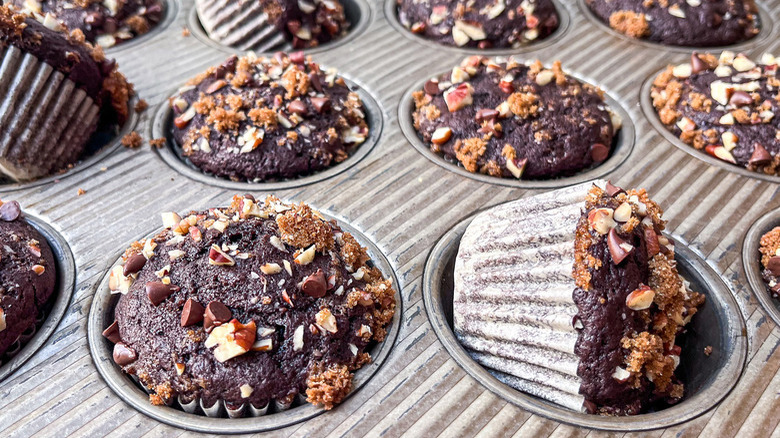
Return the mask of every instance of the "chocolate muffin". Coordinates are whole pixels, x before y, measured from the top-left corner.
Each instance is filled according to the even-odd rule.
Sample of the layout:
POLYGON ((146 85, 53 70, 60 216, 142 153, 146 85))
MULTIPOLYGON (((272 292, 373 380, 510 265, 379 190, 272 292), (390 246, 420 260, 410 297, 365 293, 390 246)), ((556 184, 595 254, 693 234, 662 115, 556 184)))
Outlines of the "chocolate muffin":
POLYGON ((551 0, 459 0, 455 1, 443 0, 420 1, 414 0, 397 0, 397 10, 400 23, 412 32, 428 39, 444 45, 485 49, 494 48, 517 48, 529 43, 546 38, 558 28, 559 20, 555 6, 551 0))
POLYGON ((748 40, 757 35, 759 31, 759 18, 754 0, 661 0, 585 0, 588 6, 597 18, 609 25, 613 29, 631 38, 642 39, 670 46, 685 46, 708 47, 734 44, 748 40))
POLYGON ((163 14, 163 8, 160 0, 80 0, 72 2, 68 0, 14 0, 10 3, 25 13, 33 13, 43 16, 48 15, 61 25, 71 30, 80 29, 87 41, 98 44, 106 49, 148 32, 161 21, 163 14))
POLYGON ((762 278, 766 283, 770 292, 773 297, 778 298, 780 293, 780 227, 775 227, 761 237, 759 250, 761 254, 762 278))
POLYGON ((40 22, 30 16, 17 13, 9 6, 0 6, 0 64, 7 66, 0 73, 0 108, 9 109, 0 115, 0 176, 16 181, 30 180, 55 173, 75 163, 80 157, 89 139, 100 124, 107 128, 124 123, 128 117, 128 100, 133 94, 133 87, 117 69, 116 61, 105 58, 101 48, 86 42, 83 32, 77 29, 70 33, 48 14, 40 22))
POLYGON ((174 213, 163 213, 164 230, 152 238, 134 242, 111 272, 109 286, 113 293, 122 293, 115 310, 116 320, 103 334, 114 343, 113 359, 127 373, 136 376, 149 391, 152 404, 164 404, 178 399, 183 406, 198 400, 206 407, 223 401, 229 409, 249 404, 259 410, 272 401, 287 407, 296 396, 305 393, 309 402, 330 409, 350 393, 353 372, 371 359, 368 351, 374 343, 383 341, 395 308, 394 290, 353 236, 306 205, 288 205, 271 196, 258 205, 250 195, 234 197, 230 207, 190 213, 182 218, 174 213))
POLYGON ((780 61, 766 53, 757 64, 742 54, 725 51, 717 58, 710 54, 692 54, 690 63, 670 66, 655 78, 651 93, 653 104, 662 123, 684 143, 726 162, 754 171, 776 176, 780 170, 780 118, 774 116, 780 111, 777 90, 780 85, 780 78, 777 73, 780 61))
POLYGON ((15 201, 5 202, 0 201, 0 360, 10 349, 14 349, 21 336, 35 328, 36 321, 54 292, 56 277, 56 266, 52 252, 46 241, 22 216, 19 204, 15 201))
POLYGON ((525 65, 512 58, 493 58, 470 56, 448 73, 426 82, 423 89, 413 94, 415 106, 413 113, 414 127, 434 152, 462 165, 469 172, 477 172, 497 177, 541 179, 570 175, 604 161, 609 157, 615 135, 621 124, 621 118, 609 109, 600 89, 566 75, 557 60, 549 70, 539 60, 525 65))
POLYGON ((311 48, 340 38, 346 35, 350 25, 345 16, 343 5, 337 0, 195 0, 196 7, 200 21, 211 39, 221 44, 243 50, 266 51, 283 48, 291 44, 294 49, 311 48))
POLYGON ((361 98, 332 70, 324 71, 300 52, 289 55, 280 52, 272 57, 257 57, 251 54, 241 58, 233 56, 219 66, 210 68, 186 84, 170 101, 175 116, 172 134, 185 155, 196 166, 206 172, 238 181, 245 180, 256 182, 299 177, 327 168, 346 159, 353 150, 367 139, 368 128, 361 98))
POLYGON ((675 374, 682 350, 676 341, 704 301, 704 296, 689 289, 688 282, 677 273, 673 243, 663 235, 664 224, 659 206, 642 190, 624 190, 605 181, 595 181, 499 205, 476 216, 462 236, 454 270, 454 326, 457 337, 473 358, 503 382, 519 390, 578 411, 608 415, 630 415, 642 413, 662 402, 675 403, 684 396, 685 387, 675 374))

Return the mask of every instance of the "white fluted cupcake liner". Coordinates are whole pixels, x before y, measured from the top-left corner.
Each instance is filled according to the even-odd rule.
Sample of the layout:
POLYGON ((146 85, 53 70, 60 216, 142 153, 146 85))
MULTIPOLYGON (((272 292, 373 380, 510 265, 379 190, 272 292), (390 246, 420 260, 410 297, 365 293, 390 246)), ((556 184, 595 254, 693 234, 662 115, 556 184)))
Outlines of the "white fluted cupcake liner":
POLYGON ((87 141, 97 128, 99 113, 98 105, 71 81, 47 64, 13 46, 0 49, 0 174, 16 181, 25 181, 48 175, 58 170, 62 166, 75 161, 83 150, 87 141))
POLYGON ((575 234, 592 182, 547 193, 494 207, 476 216, 463 235, 455 265, 454 279, 453 316, 456 336, 474 359, 487 368, 501 381, 517 389, 578 411, 582 410, 584 399, 579 393, 581 381, 577 374, 579 359, 573 352, 579 335, 573 326, 578 309, 572 298, 576 285, 573 277, 575 234))
POLYGON ((261 52, 282 48, 287 42, 283 31, 277 29, 263 10, 259 1, 245 0, 241 1, 233 0, 196 0, 196 7, 199 19, 210 38, 218 43, 242 50, 252 50, 261 52))

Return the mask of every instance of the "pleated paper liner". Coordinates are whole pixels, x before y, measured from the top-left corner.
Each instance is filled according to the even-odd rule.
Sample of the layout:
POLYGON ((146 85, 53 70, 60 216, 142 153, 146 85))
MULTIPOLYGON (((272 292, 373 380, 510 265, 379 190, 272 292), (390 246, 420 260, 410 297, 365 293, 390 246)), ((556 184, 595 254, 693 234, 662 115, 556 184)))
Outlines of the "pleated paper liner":
MULTIPOLYGON (((114 309, 119 298, 119 294, 111 294, 108 288, 109 273, 116 261, 106 266, 106 272, 96 291, 89 313, 87 325, 87 335, 93 360, 98 371, 111 389, 122 399, 143 414, 160 421, 184 429, 207 433, 250 433, 274 430, 301 422, 326 412, 323 408, 306 403, 304 395, 299 395, 283 400, 274 400, 266 406, 254 406, 248 403, 236 406, 219 400, 209 406, 200 399, 187 399, 180 397, 170 400, 170 406, 155 406, 150 403, 147 390, 133 377, 123 372, 114 362, 112 356, 113 344, 102 336, 102 331, 114 321, 114 309)), ((396 291, 396 307, 395 314, 388 328, 388 333, 384 341, 375 345, 369 351, 373 360, 355 372, 350 396, 360 389, 380 368, 390 353, 399 330, 403 306, 398 281, 392 266, 377 247, 360 232, 339 219, 339 225, 343 230, 352 234, 362 246, 366 247, 373 263, 391 281, 396 291)), ((321 210, 322 215, 328 220, 335 219, 321 210)), ((156 231, 146 236, 150 237, 156 235, 156 231)), ((341 403, 350 403, 349 397, 341 403)))
POLYGON ((39 232, 51 248, 54 257, 56 272, 55 289, 48 301, 36 317, 35 325, 20 335, 16 341, 0 358, 0 382, 11 376, 45 344, 50 336, 54 333, 68 306, 74 289, 75 277, 75 262, 69 246, 63 237, 44 221, 25 212, 22 217, 28 223, 39 232))
POLYGON ((99 108, 90 97, 62 74, 47 64, 13 46, 0 49, 0 138, 0 191, 36 186, 75 172, 97 161, 118 147, 122 136, 132 130, 137 120, 137 116, 133 108, 137 99, 129 101, 129 118, 120 129, 114 126, 103 126, 100 122, 99 108), (71 169, 67 171, 69 162, 75 163, 71 169), (84 162, 76 163, 81 158, 84 162))
MULTIPOLYGON (((687 388, 681 402, 671 406, 659 405, 640 415, 624 417, 606 417, 582 413, 582 397, 578 392, 577 365, 580 359, 572 352, 578 336, 565 320, 573 311, 571 306, 572 282, 566 296, 563 290, 568 281, 556 279, 560 275, 554 267, 522 279, 543 282, 551 273, 555 273, 550 296, 534 291, 509 302, 510 309, 498 310, 494 303, 507 295, 501 290, 511 286, 511 281, 494 288, 483 289, 474 309, 467 309, 454 300, 456 255, 465 231, 476 215, 462 221, 443 235, 428 257, 423 275, 423 298, 428 316, 436 334, 449 353, 464 370, 488 389, 508 401, 533 413, 565 423, 596 429, 620 431, 639 431, 669 427, 696 418, 716 406, 734 388, 742 373, 747 355, 745 325, 731 292, 717 273, 697 254, 681 242, 675 241, 677 266, 682 276, 691 283, 691 289, 705 294, 707 301, 687 327, 687 333, 677 338, 682 349, 681 362, 676 372, 687 388), (461 327, 457 334, 453 322, 462 316, 461 327), (712 353, 707 357, 704 347, 711 347, 712 353)), ((508 203, 500 205, 495 211, 517 211, 508 203)), ((494 234, 499 227, 487 231, 494 234)))
POLYGON ((768 212, 761 217, 750 227, 745 236, 742 247, 742 257, 743 267, 750 287, 765 311, 778 326, 780 326, 780 300, 772 296, 767 285, 762 276, 763 267, 760 261, 761 257, 759 250, 761 237, 775 227, 780 225, 780 208, 768 212))

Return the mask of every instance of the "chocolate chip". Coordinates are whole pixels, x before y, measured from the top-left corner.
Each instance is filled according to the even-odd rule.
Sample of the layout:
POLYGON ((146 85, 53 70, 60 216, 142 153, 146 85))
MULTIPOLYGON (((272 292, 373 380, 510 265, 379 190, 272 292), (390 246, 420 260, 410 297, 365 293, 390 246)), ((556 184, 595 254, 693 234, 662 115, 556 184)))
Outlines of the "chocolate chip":
POLYGON ((217 67, 213 75, 214 79, 223 79, 227 73, 234 73, 235 71, 238 59, 237 55, 233 55, 221 64, 217 67))
POLYGON ((305 61, 305 57, 303 52, 301 51, 296 51, 298 52, 294 52, 289 55, 289 60, 293 63, 301 65, 303 65, 305 61))
POLYGON ((499 123, 497 127, 494 119, 488 119, 484 124, 478 131, 483 134, 491 134, 497 138, 502 138, 502 133, 499 128, 501 127, 499 123))
POLYGON ((660 252, 660 244, 658 238, 658 236, 654 230, 650 228, 645 228, 644 231, 645 243, 648 257, 651 258, 660 252))
POLYGON ((632 246, 629 250, 624 246, 631 246, 618 235, 613 227, 609 232, 607 239, 608 248, 614 264, 619 265, 633 250, 632 246))
POLYGON ((167 285, 161 282, 147 282, 145 287, 148 296, 153 305, 157 306, 165 300, 169 296, 173 293, 173 290, 167 285))
POLYGON ((146 262, 146 257, 142 254, 135 254, 130 256, 125 263, 123 271, 123 275, 126 276, 139 272, 144 266, 146 262))
POLYGON ((708 65, 700 58, 697 52, 693 52, 691 56, 691 61, 692 73, 695 74, 704 71, 708 69, 708 65))
POLYGON ((769 259, 769 260, 767 264, 767 269, 776 277, 780 277, 780 256, 774 256, 769 259))
POLYGON ((608 156, 610 151, 609 147, 608 147, 603 144, 599 143, 594 143, 591 147, 590 151, 593 161, 598 163, 602 162, 606 160, 608 156))
POLYGON ((121 366, 125 366, 130 364, 134 362, 137 358, 137 352, 123 342, 119 342, 114 345, 113 352, 113 359, 116 364, 121 366))
POLYGON ((232 311, 223 304, 216 301, 210 301, 206 307, 204 314, 204 327, 208 332, 215 326, 228 322, 232 317, 232 311))
POLYGON ((325 97, 312 97, 310 100, 315 109, 318 113, 322 113, 329 110, 331 106, 331 102, 329 98, 325 97))
POLYGON ((311 85, 319 92, 323 92, 323 89, 322 84, 319 77, 319 74, 315 72, 311 72, 308 76, 309 76, 309 80, 311 85))
POLYGON ((423 87, 425 92, 426 93, 433 96, 440 94, 439 83, 437 79, 431 79, 426 82, 423 87))
POLYGON ((621 193, 626 193, 625 190, 618 186, 613 185, 610 181, 607 181, 605 188, 605 190, 608 196, 613 197, 621 193))
POLYGON ((296 99, 288 104, 287 107, 288 112, 301 115, 305 115, 309 112, 306 106, 302 101, 296 99))
POLYGON ((118 28, 116 19, 112 18, 106 18, 104 24, 103 29, 105 33, 113 34, 117 29, 118 28))
POLYGON ((118 322, 115 320, 111 325, 102 332, 103 336, 110 341, 115 344, 121 342, 120 334, 119 333, 118 322))
POLYGON ((181 316, 181 326, 185 327, 197 324, 204 320, 204 316, 205 308, 199 303, 190 298, 185 303, 181 316))
POLYGON ((87 24, 94 27, 98 27, 103 24, 104 20, 103 15, 97 12, 90 12, 85 16, 84 21, 87 24))
POLYGON ((303 282, 301 288, 304 293, 314 298, 319 298, 325 295, 327 288, 327 281, 322 270, 318 269, 316 272, 308 276, 303 282))
POLYGON ((747 93, 743 91, 736 91, 730 96, 729 103, 736 106, 740 106, 749 105, 753 103, 752 97, 747 93))
POLYGON ((772 161, 773 157, 769 153, 760 143, 755 143, 754 149, 751 156, 749 160, 749 164, 756 166, 762 166, 768 164, 772 161))
POLYGON ((478 110, 475 116, 476 121, 480 123, 486 120, 494 120, 499 114, 498 110, 488 108, 484 108, 478 110))
POLYGON ((10 222, 15 220, 19 217, 21 213, 21 209, 19 203, 16 201, 10 201, 5 203, 0 206, 0 219, 6 222, 10 222))

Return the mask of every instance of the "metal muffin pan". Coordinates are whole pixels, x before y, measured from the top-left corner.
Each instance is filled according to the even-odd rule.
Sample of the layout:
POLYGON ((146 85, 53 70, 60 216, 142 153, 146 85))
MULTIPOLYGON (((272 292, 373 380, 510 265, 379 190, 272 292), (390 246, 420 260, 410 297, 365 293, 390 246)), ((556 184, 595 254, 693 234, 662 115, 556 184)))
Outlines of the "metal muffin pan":
POLYGON ((703 150, 699 150, 683 142, 662 123, 652 103, 651 92, 654 79, 667 68, 666 66, 651 75, 643 82, 640 93, 640 106, 645 116, 650 123, 667 141, 688 154, 713 166, 744 176, 758 179, 775 183, 780 183, 780 176, 766 174, 752 171, 737 165, 728 163, 708 154, 703 150))
POLYGON ((524 393, 502 383, 494 377, 481 365, 472 359, 455 337, 452 324, 453 272, 460 239, 474 216, 470 216, 444 234, 429 254, 423 273, 423 299, 429 319, 439 339, 450 354, 466 372, 492 392, 511 403, 539 415, 561 422, 589 428, 613 431, 641 431, 673 426, 694 419, 711 409, 727 396, 737 383, 745 366, 748 348, 745 325, 731 291, 715 271, 696 253, 679 242, 675 245, 677 266, 682 276, 690 281, 692 290, 706 294, 706 303, 694 317, 682 339, 681 345, 683 352, 678 372, 686 386, 684 398, 679 403, 654 412, 632 416, 612 417, 587 414, 573 411, 542 399, 524 393), (713 347, 710 357, 703 354, 706 346, 713 347))
POLYGON ((113 153, 121 146, 121 139, 134 130, 139 119, 139 115, 134 108, 139 99, 137 95, 128 100, 128 119, 123 126, 119 127, 116 131, 98 126, 98 130, 92 136, 87 144, 80 160, 73 164, 72 168, 49 176, 27 182, 14 182, 4 179, 0 174, 0 193, 36 187, 55 182, 75 174, 94 165, 113 153))
MULTIPOLYGON (((0 360, 0 382, 17 370, 39 350, 56 330, 69 305, 74 290, 76 274, 74 257, 67 242, 53 227, 42 220, 23 211, 22 218, 41 234, 49 245, 52 251, 55 263, 56 273, 55 288, 53 293, 36 323, 35 329, 25 333, 20 336, 28 339, 19 341, 18 350, 11 355, 6 352, 5 356, 11 356, 6 361, 0 360)), ((0 359, 4 358, 1 354, 0 359)))
MULTIPOLYGON (((372 16, 372 9, 367 0, 340 0, 344 8, 345 16, 350 25, 347 35, 341 38, 328 42, 316 47, 303 49, 306 53, 311 54, 317 53, 333 49, 348 43, 359 37, 367 28, 372 16)), ((240 49, 225 45, 211 39, 201 23, 197 12, 197 8, 193 6, 187 17, 187 26, 190 31, 198 40, 207 45, 221 51, 231 54, 238 52, 240 49)), ((273 50, 294 51, 290 42, 273 50)))
POLYGON ((759 33, 753 38, 747 41, 725 46, 700 47, 688 46, 678 46, 666 45, 644 39, 631 38, 613 29, 607 24, 600 20, 587 5, 586 0, 576 0, 581 13, 598 28, 615 37, 647 48, 656 49, 672 52, 690 53, 694 51, 705 52, 703 51, 717 52, 728 50, 736 51, 745 50, 758 46, 770 40, 774 33, 774 21, 772 16, 761 2, 756 2, 760 24, 759 33))
MULTIPOLYGON (((412 115, 415 107, 412 95, 415 91, 422 90, 424 83, 431 77, 437 77, 447 72, 443 72, 430 76, 420 83, 414 85, 403 94, 398 110, 398 118, 401 129, 411 145, 430 161, 454 173, 482 182, 517 188, 534 188, 545 189, 558 188, 576 184, 603 177, 618 168, 630 155, 636 140, 635 128, 631 117, 621 104, 606 91, 604 100, 610 109, 619 115, 622 120, 622 127, 613 139, 613 143, 609 158, 601 164, 583 170, 570 176, 566 176, 550 179, 520 179, 496 177, 479 173, 469 172, 462 166, 432 151, 415 129, 412 115)), ((597 84, 569 71, 565 68, 566 74, 584 83, 597 84)))
POLYGON ((571 19, 567 7, 556 0, 551 0, 555 7, 559 18, 559 25, 557 29, 546 38, 529 43, 517 48, 501 48, 481 49, 470 47, 460 47, 441 44, 421 36, 415 34, 400 23, 397 10, 397 0, 383 0, 385 17, 396 31, 411 40, 424 45, 436 51, 448 51, 465 55, 482 54, 489 56, 516 54, 533 51, 548 47, 556 43, 563 38, 569 28, 571 19))
MULTIPOLYGON (((123 400, 142 413, 161 422, 187 430, 214 434, 251 433, 269 431, 296 424, 326 412, 323 408, 306 403, 299 396, 289 409, 276 403, 267 414, 264 409, 247 409, 250 416, 243 418, 224 418, 223 403, 217 402, 216 409, 202 406, 192 408, 196 413, 185 412, 180 406, 155 406, 150 403, 148 394, 134 378, 125 373, 114 363, 112 354, 113 344, 102 336, 102 331, 114 321, 114 310, 120 295, 110 293, 108 284, 111 267, 119 261, 119 255, 115 262, 106 267, 106 272, 95 292, 88 316, 87 331, 90 352, 97 370, 111 389, 123 400)), ((377 246, 355 228, 339 220, 339 226, 345 231, 352 233, 360 244, 366 247, 371 260, 392 283, 395 289, 396 309, 385 340, 368 350, 373 360, 355 372, 350 397, 362 387, 380 368, 390 354, 399 331, 403 307, 398 279, 392 266, 377 246)), ((336 218, 321 211, 327 220, 336 218)), ((157 234, 158 230, 145 236, 151 237, 157 234)))
POLYGON ((762 276, 763 267, 760 261, 761 255, 759 251, 761 237, 766 233, 770 231, 777 226, 780 226, 780 207, 767 213, 760 218, 750 227, 745 236, 742 247, 742 258, 743 268, 749 284, 762 307, 775 323, 780 327, 780 300, 772 296, 762 276))
POLYGON ((161 20, 146 33, 104 50, 109 58, 121 51, 134 48, 136 46, 145 44, 149 40, 153 39, 160 33, 164 32, 167 27, 175 20, 180 8, 179 0, 160 0, 163 8, 163 14, 161 20))
POLYGON ((149 138, 165 138, 166 142, 162 148, 154 149, 157 153, 170 167, 189 178, 206 184, 234 190, 254 191, 261 190, 269 191, 287 189, 316 183, 346 171, 368 155, 379 140, 383 126, 383 113, 378 103, 364 87, 341 75, 348 87, 359 95, 364 105, 366 121, 369 127, 369 135, 363 143, 353 150, 347 159, 330 167, 314 173, 297 178, 277 181, 257 182, 235 181, 205 172, 197 167, 185 156, 172 134, 172 127, 173 113, 166 99, 157 109, 150 127, 149 138))

